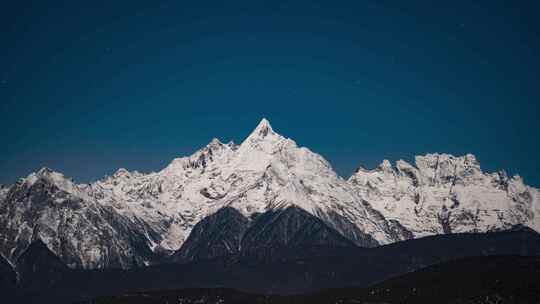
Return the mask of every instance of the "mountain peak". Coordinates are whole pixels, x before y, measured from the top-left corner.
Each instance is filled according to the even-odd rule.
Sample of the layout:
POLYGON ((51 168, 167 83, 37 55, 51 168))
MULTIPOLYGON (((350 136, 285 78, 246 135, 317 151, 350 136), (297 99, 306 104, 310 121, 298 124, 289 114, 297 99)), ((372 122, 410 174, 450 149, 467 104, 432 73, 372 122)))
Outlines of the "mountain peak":
POLYGON ((218 139, 217 138, 213 138, 210 142, 210 143, 200 150, 197 152, 208 153, 213 153, 227 148, 231 148, 235 145, 233 144, 225 144, 218 139))
POLYGON ((262 118, 262 119, 254 130, 251 134, 250 137, 253 135, 255 135, 258 137, 265 137, 269 134, 273 134, 274 132, 269 122, 266 118, 262 118))
POLYGON ((44 183, 49 185, 53 185, 59 189, 66 192, 73 194, 78 192, 77 186, 72 179, 65 176, 63 174, 48 168, 44 167, 36 172, 32 173, 25 178, 20 181, 28 187, 33 187, 37 182, 44 183))
POLYGON ((223 144, 218 138, 214 138, 210 141, 209 146, 211 145, 214 146, 219 145, 223 145, 223 144))
POLYGON ((271 128, 270 122, 265 118, 263 117, 260 122, 259 121, 258 127, 267 127, 271 128))
POLYGON ((47 167, 43 167, 37 171, 37 174, 41 176, 46 175, 47 175, 54 172, 53 170, 47 167))
POLYGON ((122 177, 126 177, 130 176, 131 173, 126 169, 124 168, 119 168, 113 175, 113 177, 118 178, 122 177))
POLYGON ((37 181, 41 179, 44 180, 54 183, 58 181, 62 181, 67 178, 65 178, 62 174, 51 169, 47 167, 43 167, 36 172, 31 174, 26 178, 26 182, 31 185, 32 185, 37 181))
MULTIPOLYGON (((238 153, 243 155, 245 153, 250 154, 253 149, 259 151, 263 151, 269 155, 274 154, 278 149, 279 151, 279 146, 287 140, 286 138, 275 132, 267 119, 263 118, 256 127, 242 143, 239 148, 238 153)), ((242 158, 244 161, 248 161, 246 159, 242 158)), ((253 163, 250 160, 249 163, 253 163)))
POLYGON ((392 165, 390 161, 388 159, 384 159, 381 164, 380 163, 377 167, 378 170, 385 172, 389 172, 393 171, 392 165))
POLYGON ((258 147, 259 151, 261 149, 265 151, 274 151, 277 143, 285 139, 285 138, 275 132, 267 119, 263 118, 256 127, 247 138, 243 141, 242 146, 246 149, 252 149, 249 147, 258 147))

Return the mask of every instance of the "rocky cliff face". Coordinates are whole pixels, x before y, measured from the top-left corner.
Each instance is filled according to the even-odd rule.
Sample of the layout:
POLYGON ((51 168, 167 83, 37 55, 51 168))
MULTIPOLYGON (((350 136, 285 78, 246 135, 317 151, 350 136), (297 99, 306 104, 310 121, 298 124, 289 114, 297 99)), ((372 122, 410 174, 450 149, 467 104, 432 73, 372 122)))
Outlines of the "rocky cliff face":
MULTIPOLYGON (((222 143, 216 139, 192 155, 175 159, 162 171, 146 174, 120 169, 113 175, 89 184, 79 185, 59 173, 44 168, 11 186, 0 188, 0 226, 5 237, 0 239, 0 253, 13 262, 34 241, 40 239, 70 267, 94 268, 113 267, 129 268, 133 265, 149 264, 180 249, 198 222, 225 207, 233 209, 251 222, 260 214, 275 214, 279 220, 291 219, 286 226, 300 218, 335 231, 358 246, 369 247, 431 234, 498 230, 521 224, 540 230, 540 207, 538 190, 525 185, 519 177, 508 178, 504 173, 484 174, 474 156, 455 157, 443 154, 433 154, 417 157, 415 166, 399 160, 394 167, 387 160, 374 170, 359 169, 348 181, 339 177, 324 158, 275 132, 264 118, 255 129, 240 145, 222 143), (295 214, 278 215, 291 207, 295 214)), ((236 230, 230 235, 219 235, 232 243, 214 243, 216 252, 202 252, 191 240, 183 258, 214 255, 225 250, 233 250, 237 243, 236 230)), ((208 220, 207 225, 219 227, 227 224, 208 220)), ((281 232, 270 236, 281 238, 281 232)), ((281 230, 271 226, 268 231, 281 230)), ((198 230, 192 238, 197 240, 198 230)), ((244 221, 240 216, 233 219, 244 221)))

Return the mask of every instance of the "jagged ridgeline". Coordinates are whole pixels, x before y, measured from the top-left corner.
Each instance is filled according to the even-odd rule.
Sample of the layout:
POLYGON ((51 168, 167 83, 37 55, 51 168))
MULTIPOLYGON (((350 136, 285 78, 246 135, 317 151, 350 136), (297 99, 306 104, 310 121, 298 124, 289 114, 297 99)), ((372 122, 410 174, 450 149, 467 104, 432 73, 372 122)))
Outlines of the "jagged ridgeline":
POLYGON ((443 154, 431 154, 416 157, 414 165, 400 160, 394 166, 387 160, 373 170, 360 169, 347 180, 338 176, 324 158, 274 131, 267 120, 263 119, 251 134, 239 145, 232 143, 224 144, 215 139, 191 156, 174 159, 164 170, 146 174, 120 169, 113 175, 89 184, 77 184, 60 173, 44 168, 21 179, 13 185, 0 188, 0 253, 13 264, 32 242, 40 240, 68 266, 74 268, 127 268, 157 263, 172 258, 178 261, 188 261, 244 251, 250 248, 277 248, 294 244, 373 247, 408 239, 437 234, 464 232, 487 232, 507 229, 517 224, 540 230, 540 206, 538 189, 525 185, 520 176, 508 177, 504 172, 484 173, 473 154, 460 157, 443 154))

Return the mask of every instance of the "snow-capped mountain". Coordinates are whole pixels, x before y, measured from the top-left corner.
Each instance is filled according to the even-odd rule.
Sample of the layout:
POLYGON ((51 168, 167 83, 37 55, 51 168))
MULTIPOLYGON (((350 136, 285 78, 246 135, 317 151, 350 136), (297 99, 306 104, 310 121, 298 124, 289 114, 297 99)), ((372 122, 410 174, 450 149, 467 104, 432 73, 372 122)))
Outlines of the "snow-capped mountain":
POLYGON ((164 170, 147 174, 120 169, 113 175, 89 184, 76 184, 59 173, 44 168, 11 186, 0 189, 0 226, 4 237, 0 239, 0 252, 13 262, 31 242, 40 239, 70 267, 96 268, 113 266, 127 268, 134 264, 151 263, 156 256, 171 254, 180 248, 198 222, 225 207, 233 208, 251 222, 260 214, 295 207, 320 220, 327 226, 359 246, 369 247, 436 233, 503 229, 517 223, 525 224, 538 230, 540 225, 538 190, 524 185, 519 178, 508 179, 504 174, 483 174, 473 156, 457 158, 446 155, 429 155, 417 158, 416 167, 399 160, 395 169, 386 161, 374 171, 360 169, 348 180, 339 177, 321 156, 276 133, 264 118, 251 134, 239 145, 222 143, 216 139, 192 155, 175 159, 164 170))
POLYGON ((440 233, 483 232, 507 229, 517 224, 524 224, 540 232, 540 197, 538 189, 525 185, 519 175, 509 178, 504 171, 493 173, 483 173, 474 155, 469 154, 461 157, 456 157, 446 154, 429 154, 415 157, 415 166, 399 159, 393 167, 386 159, 374 170, 359 169, 348 181, 356 187, 359 194, 388 219, 396 220, 418 237, 440 233))
POLYGON ((90 268, 105 267, 127 267, 135 263, 141 264, 154 254, 149 250, 145 250, 147 239, 146 235, 140 232, 151 229, 146 223, 134 217, 125 217, 109 206, 101 205, 86 193, 83 188, 75 184, 61 174, 44 168, 11 186, 0 206, 0 224, 2 235, 0 239, 0 252, 13 263, 33 241, 41 240, 69 266, 90 268))
POLYGON ((166 250, 177 250, 188 236, 193 226, 203 218, 226 206, 235 208, 247 217, 273 209, 295 205, 322 219, 332 227, 360 245, 365 237, 358 232, 372 236, 380 243, 387 243, 407 238, 406 232, 395 222, 388 222, 359 197, 348 182, 337 175, 323 158, 306 148, 298 147, 295 142, 274 132, 268 121, 264 119, 239 147, 232 143, 224 144, 215 139, 207 146, 190 156, 176 159, 162 171, 145 175, 136 172, 132 173, 122 170, 111 177, 87 186, 86 191, 102 205, 113 206, 121 213, 134 215, 147 220, 157 230, 163 229, 162 239, 151 240, 158 246, 166 250))

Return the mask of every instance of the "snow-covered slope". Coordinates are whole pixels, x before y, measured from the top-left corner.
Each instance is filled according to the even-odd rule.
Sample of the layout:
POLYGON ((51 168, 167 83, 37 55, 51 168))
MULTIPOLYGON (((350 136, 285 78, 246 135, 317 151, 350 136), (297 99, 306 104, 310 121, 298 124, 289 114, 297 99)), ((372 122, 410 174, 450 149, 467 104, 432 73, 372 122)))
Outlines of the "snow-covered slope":
POLYGON ((88 186, 87 191, 101 204, 114 207, 124 214, 133 214, 145 219, 157 230, 162 230, 162 240, 156 245, 166 250, 177 250, 189 234, 193 226, 203 218, 226 206, 235 208, 247 217, 273 209, 295 205, 321 218, 331 226, 360 245, 364 239, 353 226, 358 228, 363 233, 371 235, 380 243, 387 243, 406 238, 406 234, 395 222, 388 222, 375 211, 353 191, 351 185, 337 175, 323 158, 306 148, 298 147, 295 142, 274 132, 268 121, 264 118, 239 147, 232 143, 224 144, 215 139, 207 146, 188 157, 175 159, 162 171, 145 175, 136 172, 132 173, 122 170, 113 176, 88 186))
POLYGON ((416 167, 399 160, 395 169, 386 160, 379 168, 370 171, 361 169, 347 181, 338 176, 327 161, 317 154, 276 133, 264 118, 250 135, 239 145, 222 143, 216 139, 192 155, 175 159, 161 171, 145 174, 121 169, 111 176, 89 184, 77 185, 59 173, 44 169, 30 175, 12 186, 0 188, 0 230, 4 233, 0 239, 0 253, 13 262, 31 242, 40 239, 69 266, 90 268, 103 267, 128 267, 134 264, 151 263, 158 256, 171 253, 179 249, 199 221, 225 207, 233 207, 249 220, 268 211, 295 206, 322 220, 326 224, 359 246, 372 246, 435 233, 503 229, 519 222, 540 231, 538 190, 527 186, 517 177, 509 179, 503 173, 483 174, 473 155, 457 158, 447 155, 429 155, 417 158, 416 167))
POLYGON ((374 170, 359 169, 348 181, 353 184, 360 195, 387 218, 397 220, 417 237, 434 234, 456 232, 484 232, 505 229, 517 224, 524 224, 540 232, 540 198, 538 189, 526 186, 518 175, 509 179, 504 171, 493 173, 483 173, 474 155, 469 154, 461 157, 456 157, 446 154, 428 154, 424 156, 416 156, 415 166, 401 160, 393 166, 386 160, 374 170))

